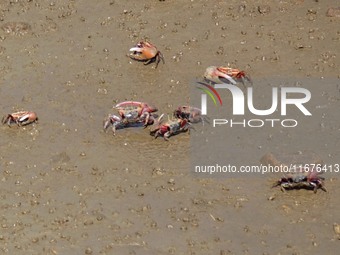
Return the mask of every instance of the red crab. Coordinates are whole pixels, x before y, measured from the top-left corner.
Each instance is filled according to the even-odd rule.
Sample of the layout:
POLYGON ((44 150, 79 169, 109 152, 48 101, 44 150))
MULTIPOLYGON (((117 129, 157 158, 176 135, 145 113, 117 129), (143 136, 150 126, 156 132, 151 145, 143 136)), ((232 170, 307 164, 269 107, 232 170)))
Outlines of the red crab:
POLYGON ((274 187, 281 186, 281 190, 284 191, 287 189, 311 189, 316 193, 319 188, 326 192, 327 191, 323 184, 324 178, 318 175, 322 174, 323 173, 315 170, 316 169, 310 170, 311 169, 301 167, 301 168, 296 169, 296 171, 287 174, 276 182, 273 186, 274 187))
POLYGON ((38 118, 35 112, 27 111, 20 111, 18 112, 17 112, 5 115, 2 119, 2 124, 6 124, 7 122, 7 125, 11 126, 12 123, 14 123, 18 125, 18 126, 22 126, 27 125, 31 123, 35 122, 39 119, 38 118))
POLYGON ((234 80, 241 80, 241 81, 245 87, 245 80, 246 80, 252 84, 252 81, 249 75, 248 75, 243 71, 238 70, 240 69, 235 69, 228 67, 221 67, 211 66, 206 69, 204 76, 205 79, 213 82, 214 83, 231 83, 235 85, 237 82, 234 80))
POLYGON ((160 136, 163 136, 164 140, 167 141, 169 140, 169 137, 180 133, 182 132, 186 132, 190 129, 190 124, 187 119, 168 119, 168 121, 164 122, 163 120, 164 114, 162 114, 159 118, 155 127, 150 130, 150 135, 152 135, 156 138, 160 136))
POLYGON ((155 112, 158 110, 157 108, 152 106, 147 103, 134 101, 125 101, 120 103, 113 107, 116 108, 123 122, 128 123, 144 122, 145 127, 154 123, 154 117, 151 113, 155 112))
POLYGON ((157 48, 152 44, 148 42, 141 41, 129 50, 131 51, 130 58, 132 58, 132 59, 145 62, 144 64, 147 65, 153 62, 156 62, 156 69, 161 59, 164 65, 164 62, 165 64, 164 58, 161 52, 157 50, 157 48))
POLYGON ((182 119, 186 119, 190 122, 193 123, 197 123, 203 121, 203 118, 201 114, 201 110, 198 108, 190 106, 179 106, 174 112, 174 116, 177 118, 182 119))

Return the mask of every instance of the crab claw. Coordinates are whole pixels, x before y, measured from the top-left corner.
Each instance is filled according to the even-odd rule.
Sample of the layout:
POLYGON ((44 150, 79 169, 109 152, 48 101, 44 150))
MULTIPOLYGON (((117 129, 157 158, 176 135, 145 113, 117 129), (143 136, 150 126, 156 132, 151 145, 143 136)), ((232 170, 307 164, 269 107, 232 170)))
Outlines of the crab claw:
POLYGON ((134 52, 141 52, 144 50, 142 48, 138 47, 132 47, 132 49, 131 47, 129 51, 134 52))
POLYGON ((138 107, 142 108, 143 113, 144 112, 146 111, 152 113, 150 112, 154 112, 158 111, 157 107, 156 107, 152 105, 147 104, 149 103, 134 101, 126 101, 119 103, 112 107, 115 109, 123 109, 125 107, 138 107))
POLYGON ((30 116, 31 118, 31 113, 29 113, 24 115, 18 119, 19 123, 24 123, 29 120, 30 116))
POLYGON ((226 74, 219 70, 219 68, 215 66, 211 66, 207 68, 204 75, 204 78, 215 83, 232 83, 234 86, 236 83, 236 81, 230 76, 226 74), (230 82, 226 82, 226 80, 228 81, 230 82))
POLYGON ((157 121, 159 123, 163 120, 164 114, 164 113, 160 115, 157 121))
POLYGON ((136 101, 125 101, 120 103, 119 103, 114 106, 113 108, 129 107, 132 106, 139 106, 144 103, 136 101))

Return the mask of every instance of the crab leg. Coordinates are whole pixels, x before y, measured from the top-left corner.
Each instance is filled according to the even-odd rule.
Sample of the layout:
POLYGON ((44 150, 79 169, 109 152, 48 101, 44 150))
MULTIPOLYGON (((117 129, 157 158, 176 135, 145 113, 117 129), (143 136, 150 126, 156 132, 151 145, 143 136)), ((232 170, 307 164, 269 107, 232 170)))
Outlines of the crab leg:
POLYGON ((6 115, 8 116, 4 116, 2 119, 2 124, 8 123, 6 124, 10 126, 11 118, 11 116, 10 115, 6 115))

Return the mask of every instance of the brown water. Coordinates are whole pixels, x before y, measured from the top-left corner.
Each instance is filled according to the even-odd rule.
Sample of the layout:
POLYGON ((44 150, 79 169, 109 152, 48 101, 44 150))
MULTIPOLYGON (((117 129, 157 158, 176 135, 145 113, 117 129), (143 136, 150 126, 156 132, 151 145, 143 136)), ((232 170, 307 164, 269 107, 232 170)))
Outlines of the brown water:
MULTIPOLYGON (((166 113, 171 113, 174 108, 189 101, 189 88, 193 80, 200 80, 207 66, 232 64, 248 72, 254 79, 274 76, 328 78, 338 79, 340 75, 339 44, 340 36, 339 19, 325 16, 328 7, 337 7, 338 1, 232 1, 92 1, 88 0, 60 1, 17 1, 0 1, 1 26, 6 25, 0 32, 0 89, 2 114, 24 109, 36 111, 39 117, 39 123, 21 128, 4 126, 0 128, 0 168, 1 172, 0 233, 0 252, 7 254, 336 254, 340 244, 333 232, 333 222, 340 222, 338 176, 325 176, 328 193, 299 190, 285 193, 270 187, 276 176, 252 179, 197 179, 189 175, 190 135, 181 134, 165 142, 161 139, 154 140, 146 130, 130 129, 118 131, 116 137, 102 131, 102 119, 112 111, 112 105, 125 99, 150 102, 166 113), (148 38, 162 51, 166 62, 155 69, 153 64, 146 66, 127 57, 128 51, 137 41, 148 38), (7 22, 27 22, 29 26, 20 25, 9 30, 7 22), (272 202, 267 198, 271 196, 276 196, 272 202)), ((312 149, 330 163, 339 163, 339 123, 336 111, 330 111, 312 149), (327 141, 333 141, 330 145, 320 144, 321 136, 327 141)), ((234 152, 237 162, 253 163, 269 150, 277 152, 289 150, 289 144, 282 135, 270 141, 266 141, 251 154, 234 152)), ((339 86, 319 85, 312 88, 330 109, 339 109, 339 86)), ((308 120, 312 126, 319 126, 322 110, 318 110, 315 117, 308 120)), ((249 135, 244 129, 243 145, 250 144, 249 135)), ((262 133, 251 144, 256 144, 265 137, 262 133)))

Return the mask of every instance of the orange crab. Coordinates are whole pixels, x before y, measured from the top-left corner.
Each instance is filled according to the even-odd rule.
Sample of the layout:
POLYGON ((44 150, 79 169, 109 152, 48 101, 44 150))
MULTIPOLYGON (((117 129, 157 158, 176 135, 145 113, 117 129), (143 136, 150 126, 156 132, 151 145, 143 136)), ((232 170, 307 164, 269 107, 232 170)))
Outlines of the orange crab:
POLYGON ((35 112, 25 111, 21 111, 17 112, 5 115, 2 119, 2 124, 6 124, 6 122, 8 126, 11 126, 12 123, 16 123, 18 126, 22 126, 27 125, 31 123, 35 122, 39 119, 38 118, 35 112))
POLYGON ((245 80, 246 80, 252 84, 252 81, 249 75, 248 75, 243 71, 236 69, 228 67, 221 67, 211 66, 206 69, 204 76, 205 79, 211 81, 215 83, 231 83, 235 85, 237 82, 234 80, 241 80, 244 86, 245 84, 245 80))
POLYGON ((129 50, 133 53, 131 53, 129 57, 135 60, 146 62, 143 64, 147 65, 153 62, 156 62, 156 69, 161 59, 164 65, 164 63, 165 63, 163 55, 160 51, 158 51, 156 47, 152 44, 148 42, 141 41, 129 50))

